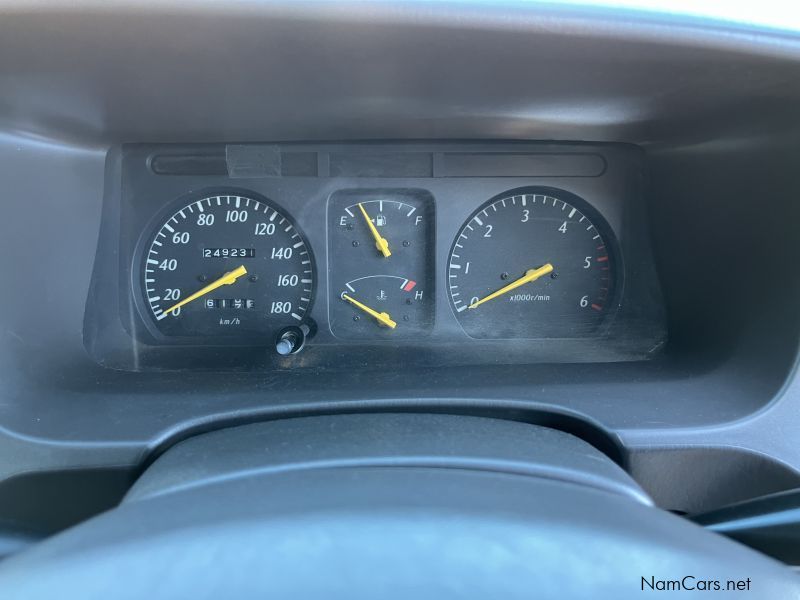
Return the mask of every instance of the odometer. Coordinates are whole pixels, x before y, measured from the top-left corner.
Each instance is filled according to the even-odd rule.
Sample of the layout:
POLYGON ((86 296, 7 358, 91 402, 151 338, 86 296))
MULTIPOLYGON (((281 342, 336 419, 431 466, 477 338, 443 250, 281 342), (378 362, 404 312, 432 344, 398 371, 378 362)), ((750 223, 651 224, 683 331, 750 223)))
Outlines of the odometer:
POLYGON ((473 338, 577 338, 595 336, 608 315, 614 311, 615 271, 615 250, 608 227, 596 213, 589 217, 590 208, 580 199, 561 191, 541 188, 526 188, 508 192, 490 200, 471 215, 457 235, 448 260, 448 284, 451 303, 459 322, 466 333, 473 338))
POLYGON ((276 334, 289 325, 298 325, 307 319, 315 288, 313 260, 305 239, 290 217, 265 198, 249 193, 205 196, 181 203, 175 211, 158 224, 149 236, 141 262, 140 274, 145 309, 159 335, 171 339, 188 339, 209 338, 233 342, 272 344, 276 334))

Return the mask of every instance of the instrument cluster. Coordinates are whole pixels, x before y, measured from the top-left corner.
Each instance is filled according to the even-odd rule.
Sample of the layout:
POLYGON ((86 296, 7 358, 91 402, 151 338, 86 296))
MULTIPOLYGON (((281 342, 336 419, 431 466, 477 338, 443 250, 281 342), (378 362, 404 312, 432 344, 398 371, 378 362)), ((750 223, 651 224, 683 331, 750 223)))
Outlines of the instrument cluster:
MULTIPOLYGON (((123 146, 111 162, 112 177, 119 175, 118 193, 107 193, 106 209, 119 217, 116 249, 112 231, 102 231, 94 277, 102 275, 101 253, 114 250, 119 257, 118 317, 136 359, 125 359, 124 342, 98 338, 91 345, 100 362, 128 368, 212 366, 207 359, 216 356, 222 369, 247 364, 265 367, 318 366, 379 363, 407 349, 407 361, 426 365, 492 362, 578 362, 648 358, 665 340, 661 306, 641 202, 642 175, 636 149, 617 145, 583 146, 548 144, 442 145, 359 145, 123 146)), ((87 320, 99 312, 90 299, 87 320)))

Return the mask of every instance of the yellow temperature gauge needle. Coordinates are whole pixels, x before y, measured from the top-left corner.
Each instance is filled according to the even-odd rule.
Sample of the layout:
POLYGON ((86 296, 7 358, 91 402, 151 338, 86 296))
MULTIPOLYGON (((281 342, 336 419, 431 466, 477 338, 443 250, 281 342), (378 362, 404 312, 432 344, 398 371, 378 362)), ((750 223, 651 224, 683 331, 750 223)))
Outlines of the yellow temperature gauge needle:
POLYGON ((231 285, 240 277, 248 273, 246 269, 243 265, 227 273, 222 276, 208 285, 165 310, 163 314, 167 314, 215 290, 225 285, 231 285))
POLYGON ((375 241, 376 248, 380 251, 385 258, 391 257, 391 252, 389 249, 388 241, 382 237, 373 223, 362 204, 358 202, 358 206, 375 241))
POLYGON ((535 281, 541 277, 552 272, 554 268, 550 262, 537 269, 531 269, 526 271, 525 275, 500 289, 490 294, 485 297, 470 304, 468 308, 472 309, 476 308, 482 304, 517 288, 528 283, 535 281))
POLYGON ((396 328, 397 324, 393 321, 388 313, 384 312, 380 313, 372 309, 348 295, 343 293, 341 297, 348 302, 376 319, 381 324, 392 329, 396 328))

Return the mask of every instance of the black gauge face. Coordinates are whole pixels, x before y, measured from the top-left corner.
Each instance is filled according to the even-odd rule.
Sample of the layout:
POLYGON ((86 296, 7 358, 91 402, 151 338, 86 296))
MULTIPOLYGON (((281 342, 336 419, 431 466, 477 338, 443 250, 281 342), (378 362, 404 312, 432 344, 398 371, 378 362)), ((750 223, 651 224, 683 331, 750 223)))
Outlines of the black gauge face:
POLYGON ((415 190, 344 190, 331 195, 328 208, 329 230, 329 314, 331 330, 336 337, 358 340, 393 339, 414 337, 427 333, 433 325, 433 198, 426 192, 415 190))
POLYGON ((448 284, 452 307, 464 331, 473 338, 577 338, 594 336, 613 309, 615 278, 615 254, 608 228, 598 216, 589 217, 582 201, 563 192, 530 188, 507 193, 491 200, 470 216, 454 242, 448 262, 448 284))
POLYGON ((179 206, 177 211, 159 224, 147 243, 141 263, 141 279, 146 309, 158 333, 171 338, 210 338, 270 345, 279 331, 285 327, 303 322, 312 302, 315 286, 313 260, 304 238, 289 218, 266 199, 252 195, 214 195, 200 198, 179 206))

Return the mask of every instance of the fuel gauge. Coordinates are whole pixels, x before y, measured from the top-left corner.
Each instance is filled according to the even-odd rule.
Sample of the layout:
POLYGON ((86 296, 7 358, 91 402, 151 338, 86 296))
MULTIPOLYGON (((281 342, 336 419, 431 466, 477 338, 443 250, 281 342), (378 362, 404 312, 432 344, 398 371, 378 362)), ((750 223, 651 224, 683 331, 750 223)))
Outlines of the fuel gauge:
POLYGON ((329 199, 329 319, 331 330, 337 337, 348 339, 393 339, 418 336, 431 330, 434 318, 433 199, 427 191, 403 189, 399 190, 344 190, 334 193, 329 199))

